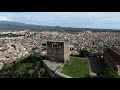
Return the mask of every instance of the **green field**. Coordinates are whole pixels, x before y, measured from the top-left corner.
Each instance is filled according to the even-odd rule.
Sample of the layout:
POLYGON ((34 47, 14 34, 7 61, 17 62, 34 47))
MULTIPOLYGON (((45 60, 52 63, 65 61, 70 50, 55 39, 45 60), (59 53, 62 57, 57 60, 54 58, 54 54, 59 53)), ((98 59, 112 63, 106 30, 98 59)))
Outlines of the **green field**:
POLYGON ((66 64, 62 69, 61 73, 65 74, 74 78, 85 78, 89 77, 89 69, 88 58, 72 57, 70 59, 70 64, 68 65, 66 64))

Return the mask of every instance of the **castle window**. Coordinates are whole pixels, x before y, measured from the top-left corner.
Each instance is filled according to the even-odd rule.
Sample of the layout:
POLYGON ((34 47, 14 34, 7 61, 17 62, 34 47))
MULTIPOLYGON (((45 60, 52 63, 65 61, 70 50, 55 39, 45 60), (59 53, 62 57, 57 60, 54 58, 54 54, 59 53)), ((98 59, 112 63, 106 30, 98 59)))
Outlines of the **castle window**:
POLYGON ((52 46, 54 48, 58 48, 58 44, 57 43, 53 43, 52 46))

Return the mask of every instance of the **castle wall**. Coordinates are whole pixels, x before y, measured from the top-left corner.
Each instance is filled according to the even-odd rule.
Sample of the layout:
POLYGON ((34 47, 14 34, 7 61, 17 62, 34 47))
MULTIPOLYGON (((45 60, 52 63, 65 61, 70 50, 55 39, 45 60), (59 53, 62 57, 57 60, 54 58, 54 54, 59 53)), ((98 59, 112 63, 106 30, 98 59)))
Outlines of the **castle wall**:
POLYGON ((103 58, 104 56, 104 61, 108 67, 109 67, 115 70, 116 71, 118 71, 118 69, 117 65, 115 65, 114 61, 118 58, 114 57, 119 55, 115 55, 117 54, 110 49, 106 49, 105 51, 104 49, 104 54, 103 58))
POLYGON ((69 60, 69 55, 70 57, 69 53, 70 55, 70 45, 69 41, 66 41, 64 47, 64 57, 65 61, 68 60, 69 60))

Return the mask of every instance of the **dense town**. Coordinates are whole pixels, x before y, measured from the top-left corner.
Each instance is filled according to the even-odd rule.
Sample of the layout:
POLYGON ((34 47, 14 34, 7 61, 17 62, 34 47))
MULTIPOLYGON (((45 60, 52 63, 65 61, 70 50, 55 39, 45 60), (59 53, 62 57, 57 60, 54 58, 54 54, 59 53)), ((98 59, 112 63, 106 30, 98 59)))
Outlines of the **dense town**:
POLYGON ((35 32, 27 30, 25 30, 23 31, 5 32, 1 32, 0 45, 0 69, 2 69, 4 65, 4 64, 13 62, 14 61, 19 61, 19 60, 29 56, 33 53, 35 52, 37 54, 45 56, 47 55, 46 46, 46 41, 50 40, 54 40, 58 41, 60 40, 64 40, 66 39, 70 41, 70 55, 77 55, 81 54, 78 52, 83 49, 85 49, 92 53, 93 54, 97 53, 101 54, 101 56, 102 58, 103 50, 105 47, 118 46, 120 45, 120 32, 95 32, 89 31, 73 32, 65 32, 49 31, 35 32))
POLYGON ((0 40, 1 54, 0 56, 2 61, 4 61, 6 63, 10 61, 12 61, 20 58, 30 54, 31 51, 34 50, 38 51, 42 54, 46 53, 41 51, 45 51, 46 47, 45 46, 47 40, 62 40, 66 38, 70 40, 70 49, 76 51, 80 50, 84 48, 85 48, 93 53, 103 53, 103 48, 105 47, 109 47, 115 45, 120 45, 120 32, 97 32, 85 31, 76 33, 60 32, 55 31, 53 32, 47 31, 37 32, 33 32, 26 30, 28 31, 11 32, 3 32, 0 34, 8 34, 12 33, 13 34, 20 35, 22 36, 14 37, 1 37, 0 40))

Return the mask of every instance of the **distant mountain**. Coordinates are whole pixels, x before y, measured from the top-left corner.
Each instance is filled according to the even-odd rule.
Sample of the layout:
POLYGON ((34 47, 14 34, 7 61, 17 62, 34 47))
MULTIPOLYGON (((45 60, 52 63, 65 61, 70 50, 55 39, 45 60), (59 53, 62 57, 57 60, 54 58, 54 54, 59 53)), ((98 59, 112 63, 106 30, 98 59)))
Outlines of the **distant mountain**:
POLYGON ((42 30, 46 31, 44 30, 57 31, 55 30, 60 31, 75 31, 73 32, 77 31, 75 32, 88 30, 93 31, 120 31, 120 30, 112 29, 102 29, 88 28, 78 28, 68 27, 54 26, 43 26, 39 25, 27 24, 18 22, 8 21, 0 21, 0 31, 3 30, 16 30, 14 31, 18 30, 22 30, 26 29, 36 31, 44 31, 42 30))
POLYGON ((8 21, 0 21, 0 27, 9 27, 13 26, 11 27, 18 26, 36 26, 38 25, 27 24, 18 22, 8 21))
POLYGON ((0 29, 9 29, 10 31, 10 29, 14 30, 23 29, 38 30, 54 30, 59 29, 57 30, 61 29, 59 30, 64 29, 67 27, 53 26, 43 26, 39 25, 27 24, 18 22, 8 21, 0 21, 0 29))

